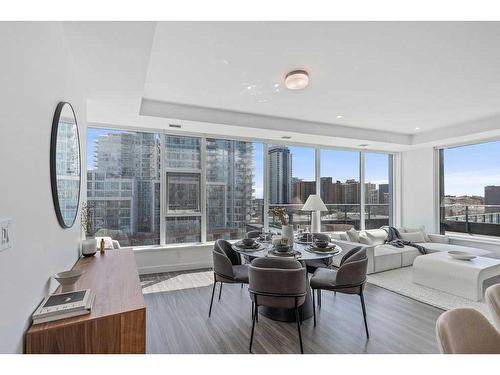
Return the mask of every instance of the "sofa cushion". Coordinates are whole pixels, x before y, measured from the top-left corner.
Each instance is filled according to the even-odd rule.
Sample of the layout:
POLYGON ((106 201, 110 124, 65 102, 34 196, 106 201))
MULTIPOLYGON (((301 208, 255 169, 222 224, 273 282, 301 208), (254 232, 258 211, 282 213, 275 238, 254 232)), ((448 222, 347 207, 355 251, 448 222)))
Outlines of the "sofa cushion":
POLYGON ((332 232, 334 233, 329 233, 330 237, 333 239, 348 241, 349 241, 349 239, 346 233, 347 232, 332 232))
POLYGON ((346 233, 349 239, 349 241, 359 243, 360 241, 359 237, 359 233, 353 228, 349 229, 351 230, 346 231, 346 233))
POLYGON ((411 266, 416 257, 422 255, 419 250, 413 247, 409 246, 403 246, 405 247, 399 250, 401 250, 402 262, 402 267, 411 266))
POLYGON ((380 272, 401 267, 401 249, 394 247, 390 245, 379 245, 374 248, 374 272, 380 272))
POLYGON ((339 232, 340 238, 340 240, 349 241, 349 238, 346 232, 341 232, 340 234, 339 232))
POLYGON ((462 246, 458 245, 439 243, 430 242, 418 243, 418 244, 424 247, 429 253, 446 251, 453 251, 451 250, 467 252, 473 254, 477 256, 484 256, 492 253, 491 251, 469 247, 462 246))
POLYGON ((415 231, 417 232, 412 232, 400 233, 400 236, 402 240, 404 240, 415 243, 419 243, 426 242, 425 238, 422 232, 420 231, 415 231))

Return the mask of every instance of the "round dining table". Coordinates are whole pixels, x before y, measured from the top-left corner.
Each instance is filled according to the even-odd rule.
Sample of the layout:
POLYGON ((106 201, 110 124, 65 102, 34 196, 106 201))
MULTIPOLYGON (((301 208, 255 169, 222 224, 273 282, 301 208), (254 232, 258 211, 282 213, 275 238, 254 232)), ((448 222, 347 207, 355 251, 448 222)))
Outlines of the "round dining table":
MULTIPOLYGON (((343 250, 336 244, 333 251, 324 253, 311 251, 310 247, 310 243, 303 243, 295 241, 293 245, 293 251, 294 255, 282 256, 284 255, 273 255, 274 246, 269 242, 256 241, 261 245, 259 249, 255 250, 251 250, 238 246, 238 242, 232 245, 233 250, 246 257, 253 258, 266 257, 270 256, 298 260, 305 268, 305 261, 310 260, 317 260, 321 259, 325 260, 339 255, 343 250)), ((296 320, 294 309, 267 307, 263 306, 259 308, 259 313, 271 319, 281 321, 292 322, 296 320)), ((304 320, 312 317, 313 311, 311 289, 309 283, 309 277, 307 277, 306 294, 306 298, 304 303, 299 309, 300 317, 304 320)))

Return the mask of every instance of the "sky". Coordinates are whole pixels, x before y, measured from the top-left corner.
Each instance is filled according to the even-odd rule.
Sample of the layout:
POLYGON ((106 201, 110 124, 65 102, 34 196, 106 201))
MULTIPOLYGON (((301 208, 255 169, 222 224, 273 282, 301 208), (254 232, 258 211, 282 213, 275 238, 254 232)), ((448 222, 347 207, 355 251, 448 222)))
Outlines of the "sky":
MULTIPOLYGON (((354 179, 359 181, 359 152, 352 151, 330 150, 321 150, 321 177, 332 177, 334 181, 338 180, 343 181, 350 179, 354 179)), ((292 163, 293 177, 299 178, 308 181, 313 181, 315 178, 315 152, 314 148, 289 146, 292 156, 292 163)), ((365 153, 365 181, 375 183, 387 183, 388 177, 388 154, 365 153)), ((263 144, 259 143, 254 143, 254 157, 253 155, 255 170, 255 194, 257 198, 263 198, 263 144)), ((94 140, 99 136, 104 134, 119 133, 123 131, 116 130, 87 128, 87 169, 93 169, 93 158, 94 140)))
POLYGON ((484 186, 491 185, 500 185, 500 141, 491 142, 446 149, 444 151, 444 185, 445 195, 475 195, 484 196, 484 186))

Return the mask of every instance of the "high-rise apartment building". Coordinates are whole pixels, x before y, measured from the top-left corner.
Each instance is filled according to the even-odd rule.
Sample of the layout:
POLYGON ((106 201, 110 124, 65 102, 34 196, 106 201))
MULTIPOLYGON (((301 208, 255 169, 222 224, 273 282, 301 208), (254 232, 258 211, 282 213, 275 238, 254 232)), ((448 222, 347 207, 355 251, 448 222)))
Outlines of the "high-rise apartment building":
POLYGON ((217 139, 207 139, 206 167, 207 179, 207 240, 215 240, 219 238, 240 238, 246 231, 246 225, 250 220, 252 216, 254 192, 253 185, 254 172, 253 157, 253 144, 249 142, 217 139))
POLYGON ((316 181, 311 181, 293 180, 293 196, 292 203, 305 203, 310 194, 316 194, 316 181))
POLYGON ((268 151, 269 159, 268 157, 269 169, 269 194, 270 204, 285 204, 292 203, 292 155, 289 149, 285 146, 271 146, 268 151))
POLYGON ((159 185, 160 167, 160 159, 159 138, 155 133, 123 132, 110 132, 99 136, 94 141, 94 168, 88 171, 88 202, 96 208, 95 217, 97 229, 104 233, 111 231, 119 232, 116 236, 124 243, 135 244, 154 244, 159 243, 160 211, 159 204, 160 189, 159 185))

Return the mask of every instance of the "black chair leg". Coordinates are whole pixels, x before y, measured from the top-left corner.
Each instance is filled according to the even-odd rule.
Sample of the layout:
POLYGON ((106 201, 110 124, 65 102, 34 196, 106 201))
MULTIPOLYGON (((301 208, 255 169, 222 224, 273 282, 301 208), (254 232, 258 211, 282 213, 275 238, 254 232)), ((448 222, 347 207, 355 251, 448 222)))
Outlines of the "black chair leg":
POLYGON ((364 299, 363 292, 361 291, 359 295, 360 297, 363 314, 365 327, 367 338, 368 340, 369 338, 369 334, 367 322, 366 311, 364 299))
POLYGON ((218 299, 220 302, 222 290, 223 284, 221 281, 220 286, 219 295, 218 299))
POLYGON ((212 307, 213 303, 214 295, 217 282, 215 281, 214 281, 211 297, 209 312, 208 316, 210 319, 212 307))
POLYGON ((298 333, 299 337, 300 346, 301 354, 303 354, 303 346, 301 332, 299 317, 299 314, 297 304, 295 308, 295 313, 297 324, 298 333))
POLYGON ((318 297, 318 307, 321 308, 321 289, 317 289, 318 297))
POLYGON ((239 284, 241 285, 241 289, 243 289, 243 284, 239 284))
POLYGON ((316 325, 316 318, 315 301, 315 292, 313 288, 311 291, 312 299, 313 312, 314 328, 316 325))
POLYGON ((251 337, 250 336, 249 353, 253 352, 252 351, 252 348, 254 332, 255 327, 256 317, 258 313, 258 306, 255 304, 252 322, 251 337))

